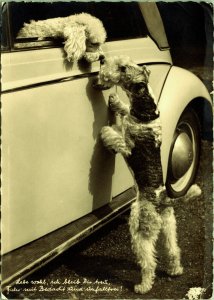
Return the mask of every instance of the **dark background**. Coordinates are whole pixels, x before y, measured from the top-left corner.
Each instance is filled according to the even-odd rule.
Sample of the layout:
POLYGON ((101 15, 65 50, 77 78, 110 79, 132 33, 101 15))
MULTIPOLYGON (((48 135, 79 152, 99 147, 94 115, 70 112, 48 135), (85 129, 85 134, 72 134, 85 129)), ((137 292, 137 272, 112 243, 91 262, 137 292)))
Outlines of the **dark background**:
MULTIPOLYGON (((187 69, 193 73, 202 80, 210 93, 213 91, 213 14, 213 7, 212 3, 208 4, 204 2, 199 3, 195 2, 173 2, 169 3, 165 2, 158 2, 158 6, 164 25, 171 51, 172 59, 174 65, 187 69)), ((202 133, 202 138, 211 141, 213 140, 213 116, 211 111, 207 105, 203 105, 203 110, 202 133)))
POLYGON ((162 17, 170 46, 174 64, 187 67, 198 66, 213 67, 213 32, 212 9, 212 4, 207 4, 203 2, 199 3, 193 2, 184 2, 186 3, 179 2, 169 3, 163 2, 159 2, 158 7, 162 17))

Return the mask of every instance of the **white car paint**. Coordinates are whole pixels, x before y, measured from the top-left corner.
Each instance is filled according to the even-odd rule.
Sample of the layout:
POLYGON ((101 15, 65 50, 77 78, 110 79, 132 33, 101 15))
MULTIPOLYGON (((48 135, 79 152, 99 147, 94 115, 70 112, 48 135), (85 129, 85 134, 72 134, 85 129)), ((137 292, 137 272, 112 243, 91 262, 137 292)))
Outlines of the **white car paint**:
MULTIPOLYGON (((53 48, 2 54, 3 93, 2 98, 2 157, 3 196, 2 211, 2 236, 3 254, 42 236, 87 214, 107 203, 114 197, 133 185, 133 180, 127 167, 122 157, 111 154, 104 148, 99 140, 99 133, 103 125, 108 124, 110 117, 107 106, 108 96, 111 91, 96 91, 92 86, 92 82, 99 68, 99 63, 93 64, 91 69, 81 67, 76 62, 72 66, 65 64, 62 49, 53 48), (60 80, 55 83, 50 80, 60 80)), ((169 51, 160 52, 151 38, 127 40, 108 43, 103 47, 107 55, 129 55, 136 63, 153 63, 147 66, 151 69, 150 83, 158 100, 163 85, 170 68, 171 59, 169 51)), ((123 91, 118 89, 120 96, 127 102, 127 97, 123 91)))

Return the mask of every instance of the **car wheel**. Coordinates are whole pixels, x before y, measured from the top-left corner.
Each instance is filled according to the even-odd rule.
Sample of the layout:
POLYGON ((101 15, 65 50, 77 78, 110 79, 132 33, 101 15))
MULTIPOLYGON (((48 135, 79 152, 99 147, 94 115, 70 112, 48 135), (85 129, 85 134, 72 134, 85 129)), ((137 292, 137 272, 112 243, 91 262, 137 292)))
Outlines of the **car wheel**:
POLYGON ((199 161, 200 143, 200 124, 197 116, 194 110, 188 107, 181 116, 177 124, 172 143, 169 157, 167 177, 166 186, 169 196, 175 198, 183 196, 187 191, 194 181, 196 176, 199 161))

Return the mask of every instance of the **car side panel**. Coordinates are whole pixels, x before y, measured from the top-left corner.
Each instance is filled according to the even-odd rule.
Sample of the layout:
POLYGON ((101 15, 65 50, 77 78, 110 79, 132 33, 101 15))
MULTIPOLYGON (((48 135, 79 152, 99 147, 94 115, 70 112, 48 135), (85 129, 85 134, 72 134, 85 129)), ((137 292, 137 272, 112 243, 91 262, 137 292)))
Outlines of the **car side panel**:
POLYGON ((81 92, 88 85, 88 78, 76 81, 44 86, 30 90, 25 90, 4 95, 2 100, 3 128, 3 192, 4 196, 3 207, 3 245, 4 251, 21 245, 74 220, 109 202, 111 198, 112 177, 114 172, 114 157, 104 150, 102 145, 97 139, 100 128, 107 123, 108 117, 107 107, 103 97, 97 102, 81 92))
MULTIPOLYGON (((59 48, 43 50, 29 51, 3 55, 3 88, 5 92, 2 96, 2 126, 3 130, 2 139, 2 152, 3 162, 2 169, 4 201, 2 203, 2 229, 3 251, 5 253, 44 235, 85 215, 111 201, 112 197, 121 193, 133 185, 133 179, 122 157, 110 154, 103 146, 99 139, 99 133, 102 127, 108 124, 111 117, 107 105, 109 93, 116 92, 116 88, 106 91, 97 91, 91 87, 97 73, 90 73, 99 69, 99 63, 92 66, 83 66, 76 64, 67 68, 63 65, 63 58, 59 48), (54 62, 56 62, 59 73, 55 69, 54 62), (52 55, 46 56, 49 50, 52 55)), ((151 55, 159 51, 152 41, 140 39, 127 44, 127 49, 121 49, 121 41, 106 45, 107 55, 115 55, 126 54, 133 57, 137 63, 147 63, 152 60, 151 55)), ((164 55, 160 53, 159 61, 163 57, 168 58, 159 65, 149 65, 151 72, 150 82, 155 94, 158 99, 170 65, 164 63, 171 60, 168 51, 164 55)), ((128 98, 122 90, 118 88, 117 90, 122 100, 128 103, 128 98)))
MULTIPOLYGON (((3 251, 5 252, 24 244, 72 221, 111 201, 112 196, 116 196, 133 185, 133 179, 122 156, 110 154, 103 146, 99 139, 99 133, 102 127, 108 124, 111 117, 107 105, 109 93, 117 91, 114 89, 106 91, 97 91, 92 88, 93 77, 40 86, 30 89, 26 89, 2 95, 3 156, 3 192, 4 196, 3 207, 3 251), (87 93, 83 92, 87 87, 87 93)), ((151 84, 157 99, 169 68, 167 65, 149 66, 151 73, 151 84), (159 81, 156 75, 159 74, 159 81)), ((119 97, 128 104, 128 99, 124 91, 118 89, 119 97)))
MULTIPOLYGON (((51 48, 49 49, 41 49, 25 51, 20 51, 9 53, 4 53, 1 58, 2 64, 2 91, 43 83, 79 75, 92 73, 99 71, 99 62, 96 62, 90 65, 82 62, 69 63, 65 58, 65 54, 62 48, 51 48)), ((125 55, 129 56, 137 63, 148 63, 152 62, 161 63, 171 63, 171 57, 169 51, 160 51, 151 38, 147 37, 148 38, 141 38, 129 40, 124 40, 105 43, 102 48, 106 56, 125 55)))
POLYGON ((160 116, 162 124, 162 139, 161 154, 164 180, 166 180, 167 173, 168 159, 170 149, 173 137, 174 132, 178 121, 182 113, 189 103, 193 100, 199 97, 203 98, 211 103, 211 99, 209 94, 206 88, 199 78, 190 72, 181 68, 173 66, 169 73, 163 89, 161 95, 158 106, 160 111, 160 116))

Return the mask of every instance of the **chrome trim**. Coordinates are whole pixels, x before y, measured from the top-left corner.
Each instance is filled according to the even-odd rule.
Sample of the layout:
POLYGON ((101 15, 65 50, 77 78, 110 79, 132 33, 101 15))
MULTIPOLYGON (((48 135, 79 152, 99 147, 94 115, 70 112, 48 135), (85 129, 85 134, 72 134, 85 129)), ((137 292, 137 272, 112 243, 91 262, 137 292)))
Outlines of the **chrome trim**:
POLYGON ((28 85, 19 87, 13 89, 9 89, 1 92, 3 93, 1 94, 5 94, 22 90, 34 88, 41 86, 54 84, 61 83, 67 81, 71 81, 79 79, 88 77, 92 77, 98 75, 98 72, 93 72, 91 73, 86 73, 78 75, 70 76, 61 78, 48 81, 41 82, 28 85))
MULTIPOLYGON (((52 80, 46 81, 41 82, 23 86, 9 89, 7 89, 1 92, 1 94, 5 94, 13 92, 20 91, 25 89, 29 89, 39 87, 39 86, 55 84, 60 83, 67 81, 71 81, 83 78, 96 76, 100 73, 98 71, 94 71, 96 72, 93 72, 75 75, 73 76, 64 77, 52 80)), ((146 66, 153 65, 167 65, 171 66, 171 63, 165 62, 154 62, 150 63, 141 63, 138 65, 148 65, 146 66)), ((169 72, 168 72, 166 77, 167 77, 169 72)), ((166 80, 165 78, 164 85, 166 80)), ((170 67, 169 71, 171 69, 170 67)), ((162 88, 163 90, 163 87, 162 88)), ((161 91, 162 93, 162 90, 161 91)))

